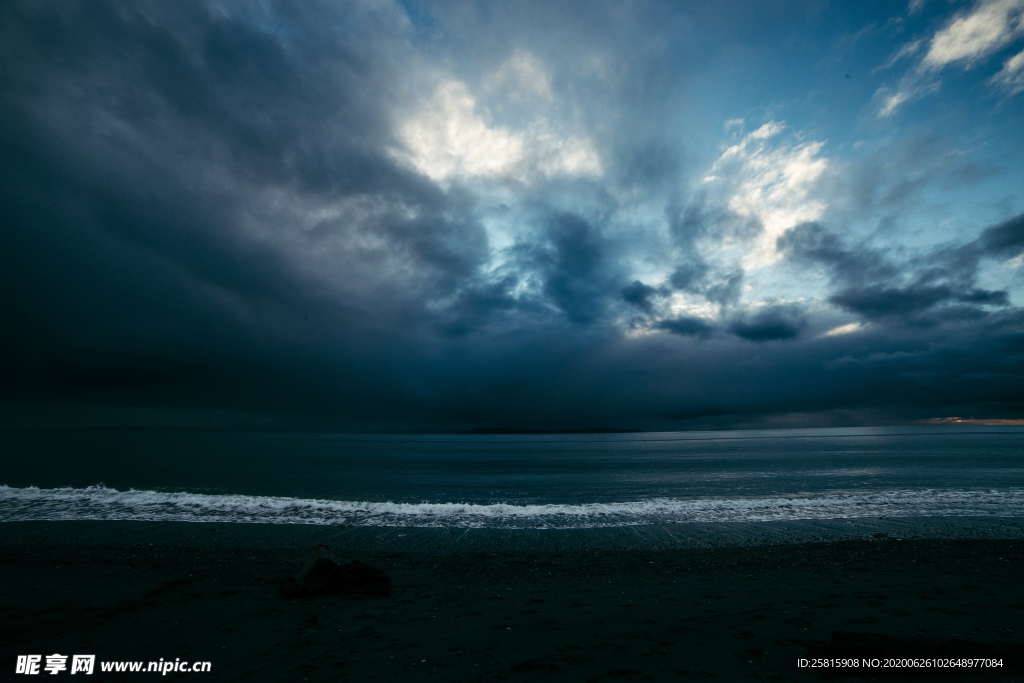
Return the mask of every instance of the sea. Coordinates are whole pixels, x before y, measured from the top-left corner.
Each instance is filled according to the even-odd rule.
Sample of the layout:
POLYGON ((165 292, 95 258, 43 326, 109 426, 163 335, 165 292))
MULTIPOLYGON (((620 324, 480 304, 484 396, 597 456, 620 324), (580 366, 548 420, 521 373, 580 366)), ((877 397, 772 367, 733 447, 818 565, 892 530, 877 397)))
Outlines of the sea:
POLYGON ((329 526, 348 529, 535 530, 619 529, 661 538, 706 539, 727 532, 739 540, 756 540, 760 531, 782 528, 816 534, 905 534, 921 529, 978 528, 1003 536, 1019 534, 1024 520, 1024 427, 964 425, 915 425, 878 427, 579 434, 351 434, 146 430, 14 430, 1 433, 4 454, 0 483, 0 522, 99 520, 329 526))

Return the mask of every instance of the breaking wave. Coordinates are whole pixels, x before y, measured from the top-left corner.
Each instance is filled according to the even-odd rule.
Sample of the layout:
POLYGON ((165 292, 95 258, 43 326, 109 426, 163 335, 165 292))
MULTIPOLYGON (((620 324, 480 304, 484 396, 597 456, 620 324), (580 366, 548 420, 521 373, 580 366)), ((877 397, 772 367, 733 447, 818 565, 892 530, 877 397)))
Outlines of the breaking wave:
POLYGON ((114 520, 412 527, 485 528, 588 528, 673 523, 749 522, 910 517, 1024 517, 1024 489, 899 489, 868 492, 856 491, 767 497, 682 499, 662 498, 631 502, 600 502, 577 504, 479 504, 448 502, 376 502, 138 490, 119 490, 100 485, 79 488, 0 487, 0 522, 43 520, 114 520))

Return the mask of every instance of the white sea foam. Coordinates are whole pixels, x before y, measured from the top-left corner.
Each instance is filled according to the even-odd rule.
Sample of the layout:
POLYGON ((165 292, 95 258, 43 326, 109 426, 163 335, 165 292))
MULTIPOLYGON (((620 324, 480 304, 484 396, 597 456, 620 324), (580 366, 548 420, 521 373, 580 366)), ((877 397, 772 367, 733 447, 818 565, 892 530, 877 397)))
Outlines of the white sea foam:
POLYGON ((0 485, 0 522, 40 520, 116 520, 298 524, 406 527, 503 528, 578 528, 611 527, 658 523, 746 522, 908 517, 1024 517, 1024 489, 901 489, 870 491, 833 491, 817 494, 742 498, 654 499, 630 502, 599 502, 579 504, 537 504, 430 502, 415 503, 355 501, 114 489, 99 485, 82 488, 19 488, 0 485))

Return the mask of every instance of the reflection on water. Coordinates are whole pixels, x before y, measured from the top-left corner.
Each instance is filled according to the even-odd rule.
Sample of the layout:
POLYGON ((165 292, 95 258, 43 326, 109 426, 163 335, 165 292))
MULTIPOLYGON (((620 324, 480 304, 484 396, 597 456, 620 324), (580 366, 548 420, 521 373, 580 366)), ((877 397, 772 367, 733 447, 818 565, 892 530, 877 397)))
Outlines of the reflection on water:
POLYGON ((855 491, 1008 489, 1024 486, 1024 429, 1016 427, 940 426, 581 435, 368 435, 121 431, 11 432, 0 434, 6 462, 0 482, 13 487, 76 488, 102 483, 111 488, 328 500, 408 503, 565 504, 783 496, 855 491))

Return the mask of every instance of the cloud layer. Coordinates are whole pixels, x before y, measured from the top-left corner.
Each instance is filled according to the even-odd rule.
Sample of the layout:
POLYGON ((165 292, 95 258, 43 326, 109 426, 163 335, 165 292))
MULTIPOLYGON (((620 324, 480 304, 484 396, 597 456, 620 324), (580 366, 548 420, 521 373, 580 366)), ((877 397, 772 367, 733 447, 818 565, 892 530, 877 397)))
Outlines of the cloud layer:
MULTIPOLYGON (((112 3, 9 2, 0 10, 2 198, 5 215, 0 276, 12 300, 2 356, 9 422, 256 424, 354 429, 445 429, 484 426, 680 426, 700 420, 744 422, 797 413, 810 424, 962 414, 1017 417, 1023 407, 1024 319, 1018 306, 1024 218, 1005 197, 997 220, 979 216, 956 233, 899 231, 945 182, 967 187, 997 173, 953 143, 931 136, 927 154, 912 151, 914 137, 878 138, 872 154, 844 156, 849 147, 754 107, 700 120, 701 98, 710 98, 702 32, 729 31, 738 5, 715 15, 667 4, 466 4, 416 8, 398 3, 112 3)), ((1019 2, 989 2, 953 19, 914 54, 928 68, 973 64, 1014 41, 1020 26, 1019 2)), ((1017 54, 992 79, 1005 93, 1019 93, 1017 54)), ((720 49, 725 69, 748 41, 741 31, 720 49)))

